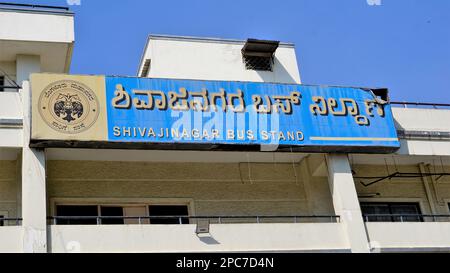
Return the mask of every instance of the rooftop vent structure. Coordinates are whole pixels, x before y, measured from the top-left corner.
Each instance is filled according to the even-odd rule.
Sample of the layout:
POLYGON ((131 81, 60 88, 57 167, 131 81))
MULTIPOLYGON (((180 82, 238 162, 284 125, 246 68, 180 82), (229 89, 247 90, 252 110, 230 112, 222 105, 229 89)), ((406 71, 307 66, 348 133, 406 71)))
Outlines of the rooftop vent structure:
POLYGON ((267 71, 273 71, 274 55, 280 43, 279 41, 260 40, 254 39, 248 39, 242 50, 243 59, 246 69, 250 70, 267 71))

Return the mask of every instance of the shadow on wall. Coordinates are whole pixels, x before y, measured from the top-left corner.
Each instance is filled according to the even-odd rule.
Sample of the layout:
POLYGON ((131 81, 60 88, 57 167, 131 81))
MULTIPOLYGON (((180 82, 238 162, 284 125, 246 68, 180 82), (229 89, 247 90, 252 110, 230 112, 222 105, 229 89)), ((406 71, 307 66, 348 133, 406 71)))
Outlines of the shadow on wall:
POLYGON ((220 245, 220 242, 219 242, 212 237, 211 235, 207 235, 203 236, 201 235, 197 235, 200 241, 204 243, 204 244, 211 245, 220 245))
MULTIPOLYGON (((404 140, 400 139, 401 146, 397 153, 402 154, 402 153, 407 154, 411 153, 407 145, 404 145, 407 143, 404 140)), ((401 124, 395 119, 395 115, 394 118, 394 124, 397 131, 398 132, 404 132, 405 130, 405 128, 401 126, 401 124)))
POLYGON ((256 71, 257 73, 264 82, 274 82, 292 84, 298 84, 298 82, 292 77, 283 64, 279 61, 277 57, 274 58, 273 72, 267 71, 256 71))

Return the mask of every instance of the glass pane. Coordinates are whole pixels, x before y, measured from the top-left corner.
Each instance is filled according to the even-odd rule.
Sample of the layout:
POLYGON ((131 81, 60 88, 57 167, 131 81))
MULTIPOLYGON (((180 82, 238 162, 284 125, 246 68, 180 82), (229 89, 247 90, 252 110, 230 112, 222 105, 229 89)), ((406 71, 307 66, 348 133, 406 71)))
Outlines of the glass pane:
MULTIPOLYGON (((123 208, 121 207, 114 207, 104 206, 106 207, 101 207, 101 216, 106 216, 106 217, 110 216, 115 217, 123 217, 123 208)), ((124 223, 124 219, 116 218, 112 219, 102 219, 101 222, 102 224, 109 225, 123 225, 124 223)))
MULTIPOLYGON (((411 204, 391 204, 391 214, 410 215, 420 215, 421 213, 418 204, 414 203, 409 203, 411 204)), ((412 222, 418 222, 423 221, 421 216, 412 216, 410 217, 406 216, 404 217, 395 217, 394 221, 399 222, 397 221, 412 222)))
POLYGON ((4 222, 3 219, 6 218, 2 215, 0 215, 0 226, 4 226, 4 222))
POLYGON ((4 91, 3 85, 4 86, 5 85, 4 76, 0 76, 0 92, 4 91))
MULTIPOLYGON (((188 216, 188 207, 186 206, 163 206, 151 205, 153 206, 149 206, 149 212, 150 216, 188 216)), ((162 218, 160 219, 151 219, 150 222, 152 224, 180 224, 180 219, 172 219, 168 218, 166 219, 162 218)), ((182 218, 181 224, 189 224, 189 219, 187 218, 182 218)))
POLYGON ((392 218, 389 216, 369 216, 372 215, 389 215, 390 213, 389 207, 387 204, 379 203, 361 203, 361 208, 363 215, 368 216, 364 218, 366 219, 370 222, 391 222, 392 218))
POLYGON ((97 224, 97 219, 93 218, 83 219, 82 217, 91 216, 98 217, 98 210, 97 206, 57 206, 57 216, 64 216, 81 217, 80 219, 58 219, 57 222, 58 225, 93 225, 97 224))

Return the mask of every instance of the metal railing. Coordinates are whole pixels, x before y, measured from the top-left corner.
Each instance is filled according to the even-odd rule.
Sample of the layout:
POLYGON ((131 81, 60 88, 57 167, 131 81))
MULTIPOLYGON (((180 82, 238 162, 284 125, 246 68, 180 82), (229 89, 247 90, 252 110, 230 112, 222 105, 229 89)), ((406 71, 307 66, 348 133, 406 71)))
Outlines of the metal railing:
POLYGON ((1 227, 2 226, 21 226, 23 219, 21 218, 0 218, 0 229, 1 227))
POLYGON ((450 109, 450 104, 436 103, 430 103, 410 102, 390 102, 391 105, 396 106, 400 106, 404 108, 423 108, 440 109, 444 108, 445 109, 450 109))
POLYGON ((435 215, 415 214, 364 214, 363 217, 365 222, 450 222, 450 215, 435 215))
MULTIPOLYGON (((57 225, 63 224, 68 225, 81 221, 93 221, 89 224, 94 224, 99 225, 108 224, 107 221, 116 220, 125 222, 127 220, 132 220, 136 221, 136 224, 150 224, 153 220, 159 224, 161 220, 166 222, 162 224, 196 224, 201 220, 206 220, 211 224, 233 224, 254 223, 258 224, 269 223, 316 223, 320 222, 333 223, 340 223, 340 216, 330 215, 321 215, 319 216, 141 216, 143 217, 137 216, 57 216, 49 217, 50 224, 57 225)), ((114 224, 122 224, 118 222, 114 224)))
POLYGON ((22 88, 19 86, 0 86, 0 92, 10 89, 14 90, 18 90, 22 88))
POLYGON ((21 8, 30 9, 39 9, 56 10, 69 11, 69 8, 67 7, 58 6, 44 5, 25 4, 15 3, 4 2, 0 2, 0 8, 3 7, 21 8))

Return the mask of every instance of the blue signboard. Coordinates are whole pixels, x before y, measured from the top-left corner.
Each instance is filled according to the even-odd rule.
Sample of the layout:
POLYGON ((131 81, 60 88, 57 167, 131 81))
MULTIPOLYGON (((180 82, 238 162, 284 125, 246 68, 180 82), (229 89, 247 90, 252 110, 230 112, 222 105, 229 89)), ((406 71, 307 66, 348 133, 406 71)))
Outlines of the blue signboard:
POLYGON ((131 143, 176 144, 207 145, 221 147, 241 145, 242 149, 251 145, 268 145, 306 151, 353 151, 357 152, 392 151, 400 147, 390 105, 368 89, 344 87, 332 87, 266 83, 186 80, 114 77, 106 77, 106 89, 108 136, 108 142, 131 143))

